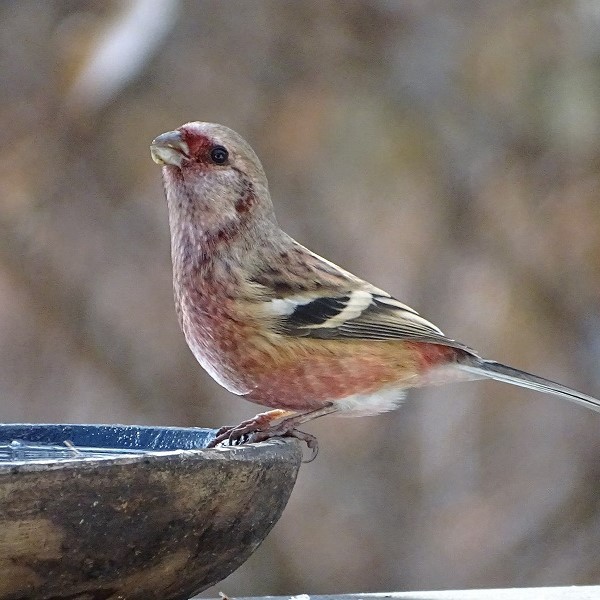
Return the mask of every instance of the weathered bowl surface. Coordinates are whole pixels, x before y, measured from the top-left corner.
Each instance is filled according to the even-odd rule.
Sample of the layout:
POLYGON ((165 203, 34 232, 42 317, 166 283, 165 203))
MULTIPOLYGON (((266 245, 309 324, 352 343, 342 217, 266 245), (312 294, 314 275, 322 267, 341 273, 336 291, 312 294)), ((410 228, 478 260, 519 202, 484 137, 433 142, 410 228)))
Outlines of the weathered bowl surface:
POLYGON ((84 599, 171 600, 187 598, 224 578, 244 562, 267 535, 283 511, 293 487, 301 460, 301 449, 292 441, 274 441, 232 448, 204 449, 215 431, 202 429, 85 425, 0 425, 0 599, 84 599))

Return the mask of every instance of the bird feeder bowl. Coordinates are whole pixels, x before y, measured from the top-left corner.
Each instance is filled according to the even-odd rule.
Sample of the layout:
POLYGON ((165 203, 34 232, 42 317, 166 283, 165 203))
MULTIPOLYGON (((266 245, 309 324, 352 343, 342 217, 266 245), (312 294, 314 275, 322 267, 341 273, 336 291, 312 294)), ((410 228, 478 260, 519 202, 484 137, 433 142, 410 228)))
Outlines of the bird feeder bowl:
POLYGON ((245 446, 205 449, 216 432, 208 429, 101 425, 10 425, 0 425, 0 599, 93 598, 139 600, 174 600, 187 598, 226 577, 246 560, 266 536, 280 516, 290 496, 302 458, 299 446, 292 440, 276 440, 245 446))

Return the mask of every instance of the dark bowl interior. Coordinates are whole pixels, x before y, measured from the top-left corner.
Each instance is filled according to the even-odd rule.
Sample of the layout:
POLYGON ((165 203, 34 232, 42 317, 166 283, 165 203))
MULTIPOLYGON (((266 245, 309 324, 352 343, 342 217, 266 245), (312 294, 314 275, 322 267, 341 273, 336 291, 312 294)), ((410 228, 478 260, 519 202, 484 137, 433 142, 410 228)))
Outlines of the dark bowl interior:
POLYGON ((0 599, 70 598, 172 600, 187 598, 226 577, 250 556, 278 520, 293 488, 301 459, 300 447, 292 441, 275 441, 229 448, 205 449, 215 432, 209 429, 100 425, 9 425, 0 425, 0 599))

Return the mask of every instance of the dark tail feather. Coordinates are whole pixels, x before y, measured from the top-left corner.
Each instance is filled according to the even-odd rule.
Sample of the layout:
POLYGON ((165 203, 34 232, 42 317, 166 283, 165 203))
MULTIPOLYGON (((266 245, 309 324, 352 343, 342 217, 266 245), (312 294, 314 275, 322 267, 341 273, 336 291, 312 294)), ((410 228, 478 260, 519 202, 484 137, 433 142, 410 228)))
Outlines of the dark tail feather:
POLYGON ((584 394, 555 382, 493 361, 486 360, 470 355, 464 357, 457 365, 461 370, 479 377, 488 378, 565 398, 600 413, 600 400, 584 394))

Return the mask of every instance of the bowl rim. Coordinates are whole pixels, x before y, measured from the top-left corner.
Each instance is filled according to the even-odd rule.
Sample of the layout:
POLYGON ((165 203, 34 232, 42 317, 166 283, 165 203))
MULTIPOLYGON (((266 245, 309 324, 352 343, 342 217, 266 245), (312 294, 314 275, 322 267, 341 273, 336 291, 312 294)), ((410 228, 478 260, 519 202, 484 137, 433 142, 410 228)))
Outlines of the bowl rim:
MULTIPOLYGON (((275 438, 263 442, 233 446, 223 445, 213 448, 202 447, 149 450, 143 449, 119 456, 111 455, 104 457, 64 457, 59 459, 13 460, 0 462, 0 476, 22 473, 73 469, 88 470, 111 467, 117 465, 131 465, 141 463, 167 463, 173 461, 180 463, 182 460, 227 461, 249 462, 269 455, 281 458, 289 453, 281 453, 284 447, 296 446, 295 452, 302 452, 298 443, 292 439, 275 438)), ((1 432, 10 428, 30 428, 35 429, 64 427, 65 428, 93 428, 122 429, 126 431, 166 431, 170 433, 203 433, 216 434, 216 429, 208 428, 141 425, 66 423, 0 423, 0 442, 4 441, 1 432)))

